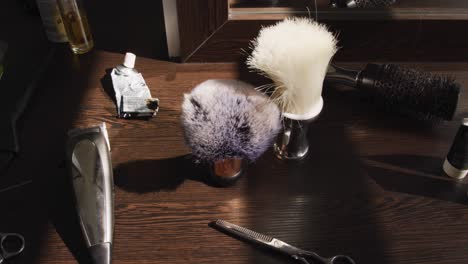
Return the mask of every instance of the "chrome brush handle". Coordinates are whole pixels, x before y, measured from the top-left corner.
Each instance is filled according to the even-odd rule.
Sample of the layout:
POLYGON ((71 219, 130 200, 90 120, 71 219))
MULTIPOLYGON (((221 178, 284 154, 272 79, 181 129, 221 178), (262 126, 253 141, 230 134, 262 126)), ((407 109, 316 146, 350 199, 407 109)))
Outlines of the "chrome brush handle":
POLYGON ((274 150, 278 159, 293 160, 299 160, 305 158, 309 149, 309 145, 307 135, 310 123, 317 119, 323 108, 323 99, 321 96, 318 101, 304 114, 283 113, 283 124, 284 128, 282 133, 280 133, 274 146, 274 150))
POLYGON ((308 120, 295 120, 284 117, 284 128, 283 132, 279 135, 275 144, 274 145, 274 150, 276 155, 279 159, 290 160, 299 160, 305 158, 308 152, 309 148, 309 144, 307 136, 308 130, 310 123, 316 119, 316 117, 312 118, 308 120))

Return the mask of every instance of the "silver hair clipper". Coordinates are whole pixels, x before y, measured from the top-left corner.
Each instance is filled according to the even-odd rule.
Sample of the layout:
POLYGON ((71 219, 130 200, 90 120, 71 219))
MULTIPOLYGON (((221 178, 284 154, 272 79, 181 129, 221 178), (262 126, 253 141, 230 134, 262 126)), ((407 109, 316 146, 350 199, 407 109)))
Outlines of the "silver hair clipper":
POLYGON ((69 168, 72 178, 72 182, 76 206, 82 231, 86 245, 89 250, 90 255, 94 264, 111 264, 111 251, 113 238, 114 218, 114 204, 113 175, 110 151, 110 146, 105 123, 101 125, 84 129, 75 129, 70 131, 67 146, 67 155, 69 168))

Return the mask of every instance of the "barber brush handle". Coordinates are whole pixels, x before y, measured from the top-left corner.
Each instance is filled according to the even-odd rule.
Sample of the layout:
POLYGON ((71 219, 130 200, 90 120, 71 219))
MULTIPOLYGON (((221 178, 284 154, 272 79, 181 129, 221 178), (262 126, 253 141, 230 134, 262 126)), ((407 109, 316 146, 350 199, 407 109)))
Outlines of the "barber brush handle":
POLYGON ((359 90, 370 91, 374 89, 376 84, 376 80, 380 80, 381 78, 380 77, 383 69, 389 65, 387 64, 367 64, 365 68, 360 72, 358 78, 355 88, 359 90))

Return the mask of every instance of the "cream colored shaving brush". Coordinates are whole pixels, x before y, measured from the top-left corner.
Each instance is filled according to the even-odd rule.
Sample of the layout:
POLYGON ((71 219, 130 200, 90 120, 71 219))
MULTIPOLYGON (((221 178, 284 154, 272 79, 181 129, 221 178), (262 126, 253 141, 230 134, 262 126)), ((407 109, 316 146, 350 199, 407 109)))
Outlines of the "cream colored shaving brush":
POLYGON ((270 78, 274 83, 270 86, 261 87, 281 109, 284 119, 284 131, 279 137, 274 149, 278 157, 284 159, 299 159, 305 157, 308 151, 307 132, 307 127, 320 113, 323 107, 322 88, 326 73, 331 60, 337 50, 337 41, 335 35, 329 31, 326 26, 307 18, 288 18, 276 24, 263 28, 256 39, 252 41, 253 51, 247 62, 248 67, 270 78))

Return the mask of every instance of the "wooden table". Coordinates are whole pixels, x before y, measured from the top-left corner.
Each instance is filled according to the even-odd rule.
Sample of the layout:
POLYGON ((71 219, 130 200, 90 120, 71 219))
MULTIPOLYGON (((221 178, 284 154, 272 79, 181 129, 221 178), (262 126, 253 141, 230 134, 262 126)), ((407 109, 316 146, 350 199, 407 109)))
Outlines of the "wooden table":
MULTIPOLYGON (((34 183, 0 194, 3 207, 0 219, 1 231, 20 232, 26 236, 27 248, 23 255, 10 263, 46 263, 51 264, 86 263, 87 257, 79 235, 76 217, 73 210, 68 177, 64 168, 64 146, 66 130, 107 122, 111 145, 115 182, 115 233, 113 259, 115 264, 186 263, 288 263, 287 259, 261 251, 209 228, 209 221, 220 218, 281 239, 305 249, 314 250, 325 256, 341 253, 350 255, 360 264, 369 263, 378 264, 463 263, 468 259, 468 201, 465 185, 456 183, 441 174, 441 165, 457 128, 460 114, 455 121, 431 126, 382 113, 362 101, 355 91, 326 87, 324 91, 325 108, 319 120, 313 124, 310 133, 311 150, 308 159, 301 163, 279 161, 269 152, 248 168, 248 175, 231 188, 213 188, 199 181, 183 156, 190 151, 184 146, 179 114, 183 94, 202 81, 212 78, 239 78, 257 83, 265 82, 234 64, 177 64, 141 58, 137 59, 137 68, 143 73, 154 95, 161 99, 161 108, 157 117, 147 121, 117 119, 114 105, 105 88, 105 71, 121 62, 124 55, 97 51, 80 57, 73 57, 67 49, 57 51, 55 61, 48 71, 21 128, 22 154, 9 171, 9 177, 32 175, 34 183)), ((450 72, 463 84, 468 85, 468 63, 424 63, 416 66, 435 72, 450 72)), ((468 111, 466 97, 462 93, 461 113, 468 111)))

